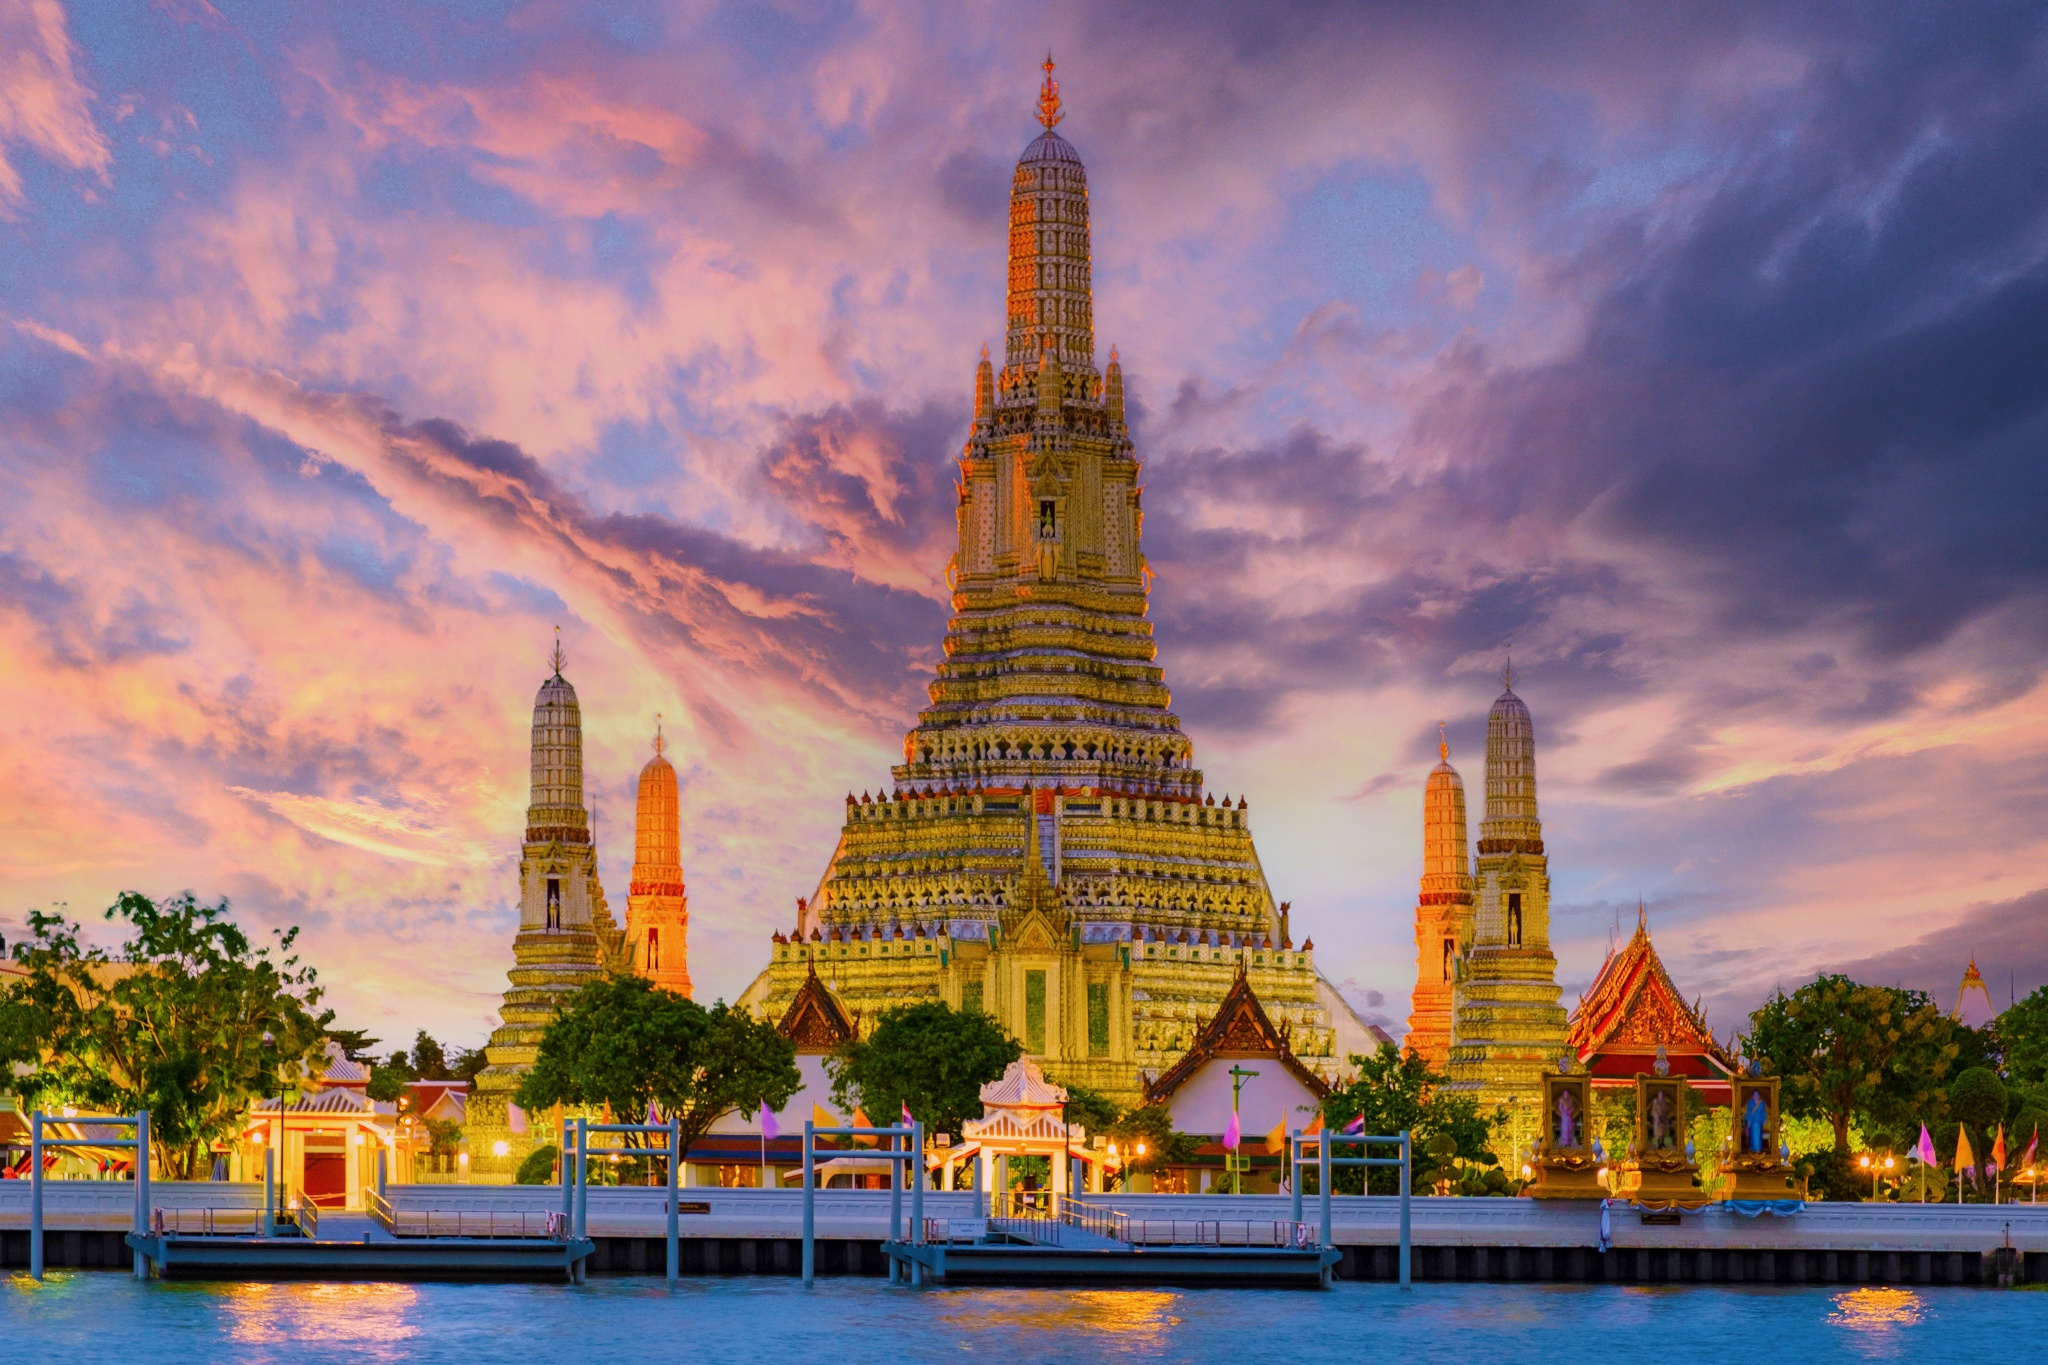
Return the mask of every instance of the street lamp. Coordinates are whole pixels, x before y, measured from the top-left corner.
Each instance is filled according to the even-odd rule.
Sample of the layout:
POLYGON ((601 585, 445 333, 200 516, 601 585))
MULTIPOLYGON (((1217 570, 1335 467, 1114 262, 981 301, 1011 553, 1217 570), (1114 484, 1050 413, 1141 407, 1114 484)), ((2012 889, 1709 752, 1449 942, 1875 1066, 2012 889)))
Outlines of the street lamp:
POLYGON ((1877 1190, 1878 1176, 1870 1157, 1867 1153, 1859 1158, 1859 1165, 1864 1169, 1870 1171, 1871 1175, 1873 1193, 1871 1202, 1877 1202, 1877 1190))

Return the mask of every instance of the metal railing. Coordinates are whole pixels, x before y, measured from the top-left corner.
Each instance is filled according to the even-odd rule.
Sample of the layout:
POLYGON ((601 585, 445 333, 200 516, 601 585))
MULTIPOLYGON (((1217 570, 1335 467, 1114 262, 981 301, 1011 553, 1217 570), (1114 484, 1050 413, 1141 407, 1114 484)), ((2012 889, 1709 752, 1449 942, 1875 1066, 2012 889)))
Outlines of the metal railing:
POLYGON ((151 1231, 157 1235, 220 1237, 257 1235, 262 1214, 259 1209, 242 1207, 171 1208, 158 1207, 152 1211, 151 1231))
POLYGON ((559 1211, 405 1210, 392 1210, 385 1227, 397 1238, 451 1237, 476 1239, 507 1238, 566 1240, 568 1222, 559 1211))
POLYGON ((319 1207, 300 1192, 287 1209, 287 1218, 299 1228, 301 1236, 308 1240, 318 1240, 319 1207))
POLYGON ((1061 1209, 1061 1221, 1090 1233, 1136 1246, 1227 1246, 1293 1248, 1303 1249, 1317 1245, 1315 1228, 1297 1220, 1242 1219, 1164 1220, 1136 1218, 1123 1211, 1097 1206, 1079 1198, 1068 1198, 1061 1209))

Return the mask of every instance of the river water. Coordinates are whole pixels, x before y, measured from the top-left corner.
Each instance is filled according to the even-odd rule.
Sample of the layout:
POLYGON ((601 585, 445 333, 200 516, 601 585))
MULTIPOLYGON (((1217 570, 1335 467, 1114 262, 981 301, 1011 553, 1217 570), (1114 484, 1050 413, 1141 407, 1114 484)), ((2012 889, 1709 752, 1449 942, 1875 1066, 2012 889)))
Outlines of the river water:
POLYGON ((1814 1289, 1424 1284, 1407 1293, 1383 1284, 1341 1284, 1329 1291, 908 1289, 865 1280, 822 1280, 813 1291, 783 1279, 694 1279, 669 1292, 660 1280, 595 1278, 585 1286, 141 1282, 108 1272, 53 1272, 42 1286, 18 1274, 0 1282, 0 1358, 83 1362, 461 1362, 637 1362, 653 1355, 706 1365, 949 1361, 993 1365, 1100 1360, 1301 1364, 1331 1359, 1532 1364, 1545 1360, 1800 1362, 1816 1360, 2013 1361, 2048 1357, 2048 1294, 1964 1289, 1814 1289))

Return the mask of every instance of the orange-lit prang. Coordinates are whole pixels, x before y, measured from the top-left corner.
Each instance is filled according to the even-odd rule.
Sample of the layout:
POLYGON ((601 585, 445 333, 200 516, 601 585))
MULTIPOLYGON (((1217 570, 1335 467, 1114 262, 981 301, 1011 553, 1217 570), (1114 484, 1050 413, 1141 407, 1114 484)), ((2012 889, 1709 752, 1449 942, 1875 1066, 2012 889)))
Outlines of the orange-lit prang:
POLYGON ((657 727, 653 756, 643 768, 638 783, 634 859, 627 911, 627 939, 634 969, 661 987, 688 996, 692 993, 687 961, 687 898, 680 861, 679 792, 676 772, 664 755, 665 740, 657 727))
POLYGON ((1425 793, 1424 860, 1416 913, 1417 974, 1405 1046, 1440 1071, 1446 1067, 1450 1051, 1453 995, 1474 899, 1464 789, 1459 773, 1448 763, 1448 744, 1440 729, 1440 763, 1429 775, 1425 793))

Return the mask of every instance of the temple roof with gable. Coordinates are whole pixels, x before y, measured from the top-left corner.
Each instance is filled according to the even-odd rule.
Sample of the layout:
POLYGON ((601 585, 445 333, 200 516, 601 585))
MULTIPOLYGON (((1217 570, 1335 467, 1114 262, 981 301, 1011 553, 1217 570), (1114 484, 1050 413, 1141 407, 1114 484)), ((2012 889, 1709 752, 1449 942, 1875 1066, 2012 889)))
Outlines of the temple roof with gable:
POLYGON ((1068 1091, 1046 1079, 1038 1065, 1030 1057, 1020 1057, 1008 1064, 1002 1077, 982 1086, 978 1095, 985 1110, 1008 1109, 1014 1110, 1059 1109, 1068 1100, 1068 1091))
POLYGON ((824 1053, 834 1051, 841 1044, 855 1036, 855 1026, 842 1005, 817 975, 814 963, 808 976, 798 990, 777 1026, 777 1031, 796 1045, 798 1053, 824 1053))
POLYGON ((1216 1012, 1198 1033, 1185 1056, 1146 1087, 1145 1102, 1149 1105, 1163 1102, 1212 1060, 1222 1059, 1265 1058, 1276 1060, 1318 1099, 1328 1094, 1331 1087, 1297 1058, 1289 1045, 1287 1033, 1272 1024, 1241 966, 1236 977, 1216 1012))
POLYGON ((1626 1078, 1652 1070, 1651 1061, 1662 1048, 1672 1074, 1722 1085, 1735 1070, 1735 1062, 1713 1037, 1700 1011, 1685 1003, 1653 947, 1645 921, 1639 916, 1639 924, 1626 946, 1610 954, 1571 1016, 1565 1042, 1596 1080, 1626 1078))

